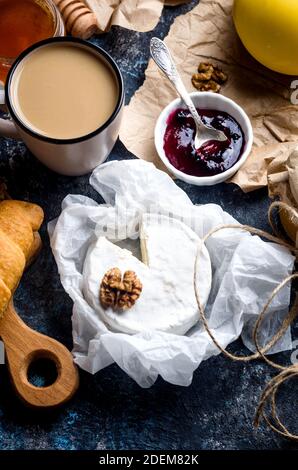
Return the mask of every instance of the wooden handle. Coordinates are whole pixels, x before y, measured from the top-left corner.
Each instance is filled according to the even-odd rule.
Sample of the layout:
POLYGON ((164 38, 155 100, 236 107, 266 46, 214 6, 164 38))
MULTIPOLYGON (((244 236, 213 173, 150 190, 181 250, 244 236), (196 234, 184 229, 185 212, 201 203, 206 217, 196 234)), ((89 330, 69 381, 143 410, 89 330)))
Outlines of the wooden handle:
POLYGON ((73 362, 72 356, 68 349, 57 341, 40 333, 36 332, 27 326, 19 317, 15 310, 12 301, 0 322, 0 335, 5 344, 6 356, 12 381, 19 396, 24 401, 29 405, 36 407, 52 407, 60 405, 64 403, 72 397, 78 387, 79 381, 77 369, 73 362), (57 379, 52 385, 44 387, 36 387, 29 382, 27 377, 28 369, 31 363, 40 358, 52 360, 55 364, 57 369, 57 379))
POLYGON ((81 0, 54 0, 55 3, 59 10, 63 18, 67 31, 74 36, 84 39, 88 39, 89 38, 98 31, 97 21, 96 17, 89 7, 81 0))

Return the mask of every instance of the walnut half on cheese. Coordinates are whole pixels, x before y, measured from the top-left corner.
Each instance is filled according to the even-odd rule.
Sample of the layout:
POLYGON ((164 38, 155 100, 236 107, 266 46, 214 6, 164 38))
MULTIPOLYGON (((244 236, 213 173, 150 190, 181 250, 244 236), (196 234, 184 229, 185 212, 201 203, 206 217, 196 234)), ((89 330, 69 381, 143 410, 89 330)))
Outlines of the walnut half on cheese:
POLYGON ((140 296, 142 289, 142 285, 134 271, 125 271, 123 277, 120 269, 116 267, 111 269, 105 273, 100 286, 100 302, 104 309, 111 307, 114 311, 121 310, 127 310, 133 306, 140 296))

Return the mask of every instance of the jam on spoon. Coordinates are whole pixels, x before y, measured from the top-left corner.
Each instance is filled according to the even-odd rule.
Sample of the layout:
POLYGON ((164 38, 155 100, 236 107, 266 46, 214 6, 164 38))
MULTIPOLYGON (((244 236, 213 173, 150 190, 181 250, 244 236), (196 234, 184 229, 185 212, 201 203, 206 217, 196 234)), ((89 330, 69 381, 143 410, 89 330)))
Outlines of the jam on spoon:
POLYGON ((178 108, 170 114, 167 121, 167 125, 164 137, 164 151, 170 163, 177 169, 187 174, 194 176, 211 176, 222 173, 234 166, 241 156, 244 150, 245 140, 243 132, 240 126, 234 118, 227 113, 208 109, 197 109, 198 112, 204 123, 224 132, 228 139, 224 142, 214 141, 206 142, 203 146, 196 150, 194 143, 196 129, 194 121, 188 109, 178 108))

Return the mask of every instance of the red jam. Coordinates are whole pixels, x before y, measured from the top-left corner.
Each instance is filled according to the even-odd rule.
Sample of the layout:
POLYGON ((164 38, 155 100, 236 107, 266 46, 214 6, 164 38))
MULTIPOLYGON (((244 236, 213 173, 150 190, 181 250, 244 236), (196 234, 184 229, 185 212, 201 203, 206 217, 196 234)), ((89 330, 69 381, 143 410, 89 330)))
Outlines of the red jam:
POLYGON ((210 176, 219 174, 231 168, 239 159, 243 152, 245 144, 245 140, 243 132, 240 126, 234 118, 225 112, 203 109, 197 110, 204 123, 224 132, 228 139, 224 142, 211 141, 204 144, 200 149, 196 150, 194 145, 195 131, 195 123, 189 111, 185 109, 179 108, 172 112, 168 118, 166 131, 164 137, 164 151, 170 163, 177 169, 187 174, 194 176, 210 176))

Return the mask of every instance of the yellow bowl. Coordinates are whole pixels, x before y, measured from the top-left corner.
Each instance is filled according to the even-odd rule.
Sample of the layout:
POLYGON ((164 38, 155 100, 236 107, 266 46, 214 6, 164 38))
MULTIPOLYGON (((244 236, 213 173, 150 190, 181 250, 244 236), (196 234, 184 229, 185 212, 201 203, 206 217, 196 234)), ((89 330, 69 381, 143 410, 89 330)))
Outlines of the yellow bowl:
POLYGON ((278 72, 290 75, 298 75, 298 0, 234 0, 233 16, 236 29, 244 45, 253 57, 261 63, 271 69, 278 72))

